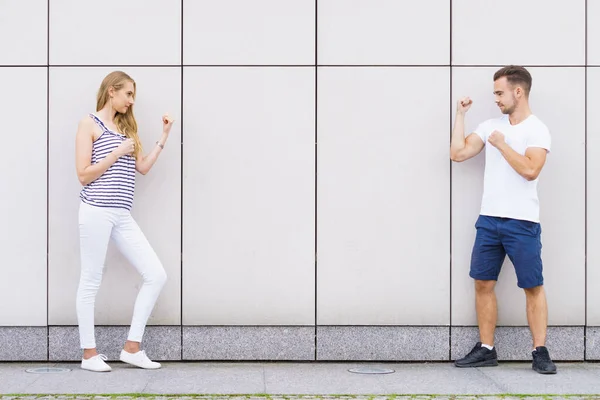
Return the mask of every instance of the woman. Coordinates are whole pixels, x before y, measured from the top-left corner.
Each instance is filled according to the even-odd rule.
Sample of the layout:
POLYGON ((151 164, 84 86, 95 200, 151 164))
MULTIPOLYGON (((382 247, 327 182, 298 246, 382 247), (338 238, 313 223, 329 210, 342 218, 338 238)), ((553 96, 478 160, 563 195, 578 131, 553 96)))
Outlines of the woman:
POLYGON ((101 281, 108 243, 111 238, 123 254, 142 276, 143 283, 136 300, 128 338, 120 355, 120 360, 141 368, 152 369, 160 368, 160 364, 150 360, 140 346, 147 321, 166 281, 166 274, 160 261, 130 213, 133 201, 136 170, 144 175, 152 168, 164 146, 174 121, 168 114, 162 117, 163 126, 162 135, 148 155, 144 156, 137 130, 137 124, 133 114, 136 86, 134 80, 124 72, 115 71, 105 77, 97 94, 96 112, 80 120, 76 136, 76 166, 78 178, 83 187, 80 194, 79 224, 80 234, 81 272, 76 304, 81 347, 84 351, 80 368, 98 372, 110 371, 111 367, 105 363, 107 356, 97 353, 94 332, 94 303, 101 281))

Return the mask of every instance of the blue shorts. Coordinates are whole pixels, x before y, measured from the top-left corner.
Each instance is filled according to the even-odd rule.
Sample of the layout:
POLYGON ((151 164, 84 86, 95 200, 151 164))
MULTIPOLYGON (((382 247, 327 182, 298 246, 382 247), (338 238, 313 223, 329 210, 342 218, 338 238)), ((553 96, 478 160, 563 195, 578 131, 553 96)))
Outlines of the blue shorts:
POLYGON ((469 275, 475 280, 497 280, 503 263, 507 254, 514 265, 517 277, 517 283, 520 288, 531 288, 543 285, 543 269, 541 257, 541 227, 539 223, 529 221, 480 215, 475 225, 477 232, 473 248, 469 275))

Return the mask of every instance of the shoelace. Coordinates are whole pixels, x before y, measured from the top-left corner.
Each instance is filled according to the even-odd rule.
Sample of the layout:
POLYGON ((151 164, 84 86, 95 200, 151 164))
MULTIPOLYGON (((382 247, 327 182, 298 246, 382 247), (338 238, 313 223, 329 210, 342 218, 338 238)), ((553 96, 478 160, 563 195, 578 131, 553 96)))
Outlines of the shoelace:
POLYGON ((551 360, 548 352, 542 351, 536 351, 537 358, 541 359, 539 360, 550 362, 551 360))
POLYGON ((475 347, 467 354, 467 358, 468 357, 474 354, 479 351, 479 350, 484 347, 475 347))
POLYGON ((107 361, 108 359, 109 358, 105 355, 103 354, 99 354, 96 356, 94 357, 97 357, 103 361, 107 361))

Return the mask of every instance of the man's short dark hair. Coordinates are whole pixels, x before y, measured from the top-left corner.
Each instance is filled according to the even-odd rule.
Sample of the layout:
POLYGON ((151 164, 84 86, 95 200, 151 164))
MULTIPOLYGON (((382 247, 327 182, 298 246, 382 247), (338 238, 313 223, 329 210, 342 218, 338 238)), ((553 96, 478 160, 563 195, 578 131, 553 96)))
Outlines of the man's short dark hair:
POLYGON ((494 81, 506 76, 507 81, 512 85, 521 85, 527 97, 531 89, 532 82, 532 78, 530 74, 524 67, 511 65, 510 66, 506 66, 497 71, 494 75, 494 81))

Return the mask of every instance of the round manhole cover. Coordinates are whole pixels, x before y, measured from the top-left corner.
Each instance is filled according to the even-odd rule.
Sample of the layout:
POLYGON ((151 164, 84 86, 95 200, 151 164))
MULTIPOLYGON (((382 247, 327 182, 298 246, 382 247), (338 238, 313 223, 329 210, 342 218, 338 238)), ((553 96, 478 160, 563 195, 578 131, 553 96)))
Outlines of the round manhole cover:
POLYGON ((396 372, 392 369, 385 368, 369 367, 356 367, 358 368, 353 368, 348 370, 349 372, 361 374, 388 374, 396 372))
POLYGON ((72 369, 65 368, 45 367, 39 367, 41 368, 36 368, 28 369, 25 371, 29 373, 40 374, 50 374, 61 373, 70 372, 71 370, 72 369))

